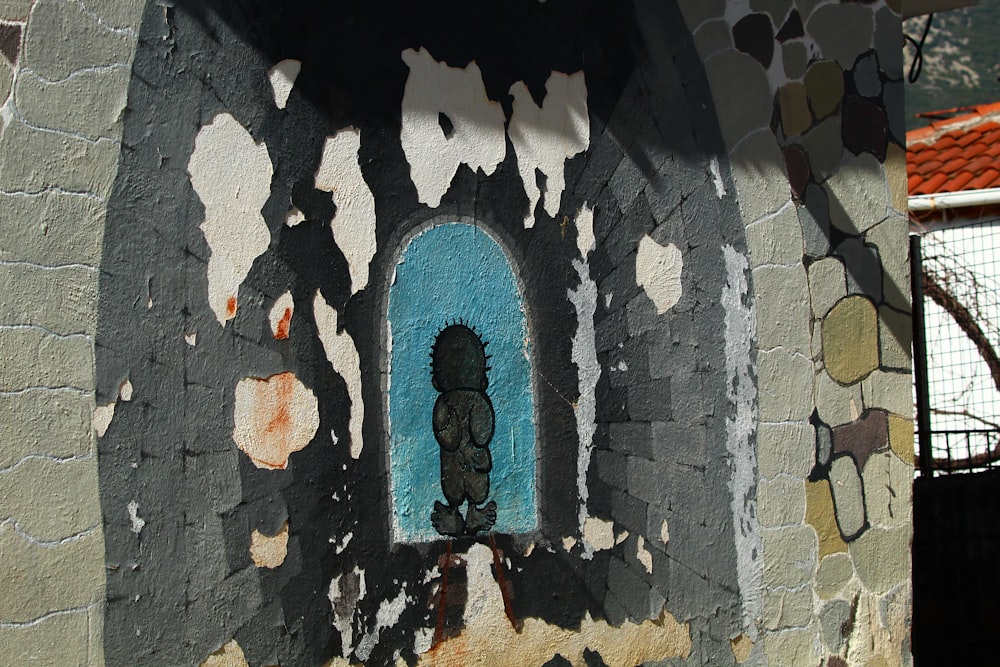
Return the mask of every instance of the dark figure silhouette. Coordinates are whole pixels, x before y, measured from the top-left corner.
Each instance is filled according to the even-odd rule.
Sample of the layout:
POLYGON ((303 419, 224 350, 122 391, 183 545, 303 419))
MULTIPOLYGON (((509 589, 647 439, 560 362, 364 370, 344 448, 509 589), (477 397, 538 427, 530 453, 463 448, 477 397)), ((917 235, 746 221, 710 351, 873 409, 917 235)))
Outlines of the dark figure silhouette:
POLYGON ((441 483, 447 506, 436 500, 431 515, 432 524, 440 534, 451 536, 470 535, 489 530, 496 522, 496 504, 493 500, 479 508, 489 495, 492 460, 488 446, 494 434, 495 412, 486 390, 488 385, 485 346, 473 329, 463 324, 452 324, 443 329, 436 338, 432 354, 432 384, 440 393, 433 408, 433 426, 435 437, 440 447, 441 483), (459 507, 468 500, 468 508, 464 519, 459 507))

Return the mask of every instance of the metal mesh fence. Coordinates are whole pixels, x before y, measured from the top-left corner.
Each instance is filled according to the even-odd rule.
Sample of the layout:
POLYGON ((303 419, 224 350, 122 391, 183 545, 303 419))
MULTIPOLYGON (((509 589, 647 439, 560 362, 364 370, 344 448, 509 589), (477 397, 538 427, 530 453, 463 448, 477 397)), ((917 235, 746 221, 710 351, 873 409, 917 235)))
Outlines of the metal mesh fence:
POLYGON ((980 470, 997 467, 1000 436, 1000 220, 971 226, 942 228, 925 233, 921 240, 924 344, 927 414, 923 423, 929 432, 920 434, 920 445, 930 447, 930 456, 921 458, 921 467, 930 467, 934 474, 980 470))

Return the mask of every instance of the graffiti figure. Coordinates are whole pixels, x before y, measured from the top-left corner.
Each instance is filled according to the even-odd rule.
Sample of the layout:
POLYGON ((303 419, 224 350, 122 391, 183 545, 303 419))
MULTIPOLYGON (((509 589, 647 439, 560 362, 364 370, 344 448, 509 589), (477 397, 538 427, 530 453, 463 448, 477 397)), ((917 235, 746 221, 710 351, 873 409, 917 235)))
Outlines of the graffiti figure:
POLYGON ((492 457, 488 446, 493 436, 495 424, 495 412, 486 390, 488 385, 486 345, 473 329, 462 323, 453 323, 439 332, 433 345, 432 358, 432 385, 440 393, 433 408, 433 431, 440 448, 441 484, 447 506, 435 500, 431 521, 438 533, 449 536, 472 535, 489 530, 496 522, 496 504, 493 500, 479 508, 489 495, 492 457), (469 504, 465 517, 460 513, 460 507, 466 500, 469 504))

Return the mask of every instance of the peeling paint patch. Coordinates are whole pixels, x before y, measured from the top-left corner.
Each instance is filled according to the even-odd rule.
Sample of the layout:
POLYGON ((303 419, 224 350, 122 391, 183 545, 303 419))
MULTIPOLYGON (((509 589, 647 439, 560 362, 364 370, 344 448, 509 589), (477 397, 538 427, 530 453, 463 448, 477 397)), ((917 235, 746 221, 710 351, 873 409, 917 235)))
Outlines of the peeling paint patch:
POLYGON ((527 229, 535 225, 535 209, 540 198, 547 214, 553 218, 558 214, 565 185, 565 161, 586 150, 590 141, 590 129, 586 86, 583 71, 568 75, 553 71, 546 83, 546 95, 541 108, 536 105, 526 85, 522 82, 516 82, 509 91, 513 97, 512 112, 508 131, 518 162, 518 167, 525 193, 529 201, 529 208, 523 224, 527 229), (539 187, 536 170, 544 175, 544 189, 539 187))
POLYGON ((294 303, 290 292, 288 290, 280 296, 276 300, 269 313, 269 321, 274 339, 287 339, 289 334, 290 324, 294 309, 294 303))
POLYGON ((664 544, 668 544, 670 539, 669 534, 669 528, 668 523, 666 519, 664 519, 661 524, 660 535, 661 542, 664 544))
POLYGON ((114 415, 116 404, 117 403, 113 402, 102 406, 97 406, 94 410, 92 416, 92 425, 99 438, 106 434, 114 415))
POLYGON ((234 640, 230 640, 218 650, 208 656, 198 667, 249 667, 243 651, 239 644, 234 640))
POLYGON ((587 474, 590 466, 593 449, 593 439, 596 428, 596 389, 601 373, 596 350, 594 317, 597 305, 597 286, 591 275, 587 258, 595 243, 593 228, 593 210, 584 205, 576 215, 577 243, 582 259, 571 260, 581 282, 577 290, 567 290, 567 297, 573 305, 577 316, 577 331, 572 341, 571 358, 577 367, 579 397, 574 404, 578 441, 577 468, 578 524, 584 545, 583 559, 591 559, 594 549, 587 538, 586 527, 588 512, 589 488, 587 484, 587 474))
POLYGON ((727 280, 720 299, 725 311, 725 354, 727 378, 726 385, 727 397, 733 413, 726 418, 727 450, 731 459, 732 476, 729 482, 737 558, 737 575, 743 607, 743 625, 751 640, 756 640, 756 622, 762 614, 762 571, 760 526, 757 517, 756 484, 757 462, 753 439, 757 417, 755 384, 751 376, 752 365, 751 352, 756 335, 756 313, 754 305, 749 299, 748 259, 730 246, 724 246, 723 251, 727 273, 727 280))
POLYGON ((294 206, 285 214, 284 223, 287 227, 293 227, 305 221, 305 216, 303 212, 294 206))
POLYGON ((293 59, 286 59, 279 62, 268 71, 268 78, 271 85, 274 96, 275 105, 280 109, 284 109, 295 81, 301 69, 301 62, 293 59))
POLYGON ((747 661, 751 654, 754 645, 750 638, 744 633, 733 639, 730 640, 730 644, 736 663, 741 664, 747 661))
POLYGON ((200 227, 211 251, 207 269, 209 306, 222 326, 236 315, 238 288, 247 276, 255 259, 266 250, 270 242, 270 233, 260 211, 269 196, 273 170, 266 145, 255 143, 252 137, 234 117, 227 113, 220 113, 199 130, 188 166, 191 184, 205 208, 205 218, 200 227))
POLYGON ((406 582, 404 582, 401 590, 397 596, 391 600, 386 600, 382 602, 376 614, 375 624, 373 628, 361 638, 355 653, 362 661, 366 661, 370 655, 371 651, 377 644, 382 630, 389 628, 396 624, 406 608, 408 601, 406 593, 406 582))
POLYGON ((652 554, 646 549, 644 536, 637 536, 637 551, 636 555, 637 559, 645 568, 648 574, 652 574, 653 570, 653 563, 652 554))
POLYGON ((121 384, 119 390, 119 397, 122 401, 127 402, 132 401, 134 389, 130 380, 126 378, 121 384))
MULTIPOLYGON (((343 538, 343 539, 336 543, 335 549, 335 553, 339 555, 345 550, 353 538, 354 535, 353 532, 348 532, 343 538)), ((332 537, 331 542, 335 541, 332 537)))
POLYGON ((709 168, 712 179, 716 192, 717 198, 722 199, 727 193, 721 174, 720 165, 717 157, 713 156, 710 161, 709 168))
POLYGON ((481 170, 487 176, 493 174, 506 155, 505 118, 501 105, 487 97, 480 70, 474 61, 464 68, 455 68, 436 60, 422 47, 418 52, 411 49, 404 50, 401 57, 410 70, 404 89, 402 105, 401 143, 420 202, 436 209, 460 166, 465 163, 474 172, 481 170))
POLYGON ((627 539, 629 535, 629 531, 623 531, 617 535, 615 539, 615 545, 618 545, 622 543, 627 539))
POLYGON ((615 539, 613 529, 613 522, 609 520, 605 520, 595 517, 587 517, 583 525, 582 532, 584 544, 593 551, 610 550, 615 544, 615 539))
POLYGON ((250 546, 250 552, 251 558, 256 566, 272 569, 279 567, 284 561, 287 555, 287 547, 289 535, 288 521, 286 521, 275 536, 267 536, 255 530, 251 533, 250 546))
POLYGON ((332 579, 329 589, 328 598, 331 603, 333 614, 333 624, 341 636, 341 653, 348 656, 353 650, 353 620, 358 602, 366 596, 365 572, 356 566, 352 571, 337 576, 332 579))
POLYGON ((353 459, 359 459, 363 446, 362 430, 364 419, 364 405, 361 390, 361 376, 359 356, 352 338, 346 331, 338 332, 338 320, 337 311, 328 305, 318 289, 313 302, 314 317, 320 339, 327 357, 335 372, 339 374, 345 382, 351 404, 350 409, 349 431, 351 440, 350 453, 353 459))
POLYGON ((145 520, 138 516, 138 503, 134 500, 127 503, 127 509, 130 522, 130 531, 138 535, 141 532, 145 525, 145 520))
POLYGON ((542 664, 559 653, 575 667, 586 667, 585 650, 597 652, 609 667, 625 667, 677 657, 687 659, 691 650, 690 626, 678 622, 665 609, 657 619, 637 624, 626 622, 619 627, 585 616, 578 631, 563 629, 536 618, 525 618, 520 633, 515 630, 507 618, 499 588, 491 573, 492 553, 485 544, 473 544, 466 555, 469 597, 464 616, 465 627, 459 635, 447 640, 420 656, 417 665, 455 665, 492 667, 502 655, 503 664, 518 665, 542 664))
POLYGON ((193 347, 197 345, 197 332, 193 332, 184 335, 184 338, 187 345, 193 347))
POLYGON ((673 243, 662 246, 646 234, 639 243, 636 261, 636 282, 653 302, 659 315, 664 314, 678 302, 682 295, 681 277, 683 266, 683 259, 680 251, 673 243))
POLYGON ((285 469, 290 454, 307 446, 319 427, 318 402, 312 391, 306 387, 290 371, 263 379, 252 377, 244 378, 237 383, 235 394, 233 439, 239 448, 247 454, 258 468, 271 469, 285 469))
POLYGON ((565 551, 571 552, 573 548, 577 543, 577 538, 570 536, 562 538, 562 544, 565 551))
POLYGON ((317 189, 331 193, 336 209, 331 225, 334 239, 348 261, 353 294, 365 288, 369 279, 369 264, 376 251, 375 222, 375 204, 374 197, 363 177, 359 164, 360 130, 348 126, 325 140, 319 167, 315 175, 315 185, 317 189))

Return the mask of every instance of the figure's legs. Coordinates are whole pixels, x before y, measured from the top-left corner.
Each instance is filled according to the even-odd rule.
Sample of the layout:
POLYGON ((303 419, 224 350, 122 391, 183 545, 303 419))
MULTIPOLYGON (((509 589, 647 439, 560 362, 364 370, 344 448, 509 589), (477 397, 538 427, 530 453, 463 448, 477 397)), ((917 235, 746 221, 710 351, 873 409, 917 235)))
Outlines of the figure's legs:
POLYGON ((431 515, 431 521, 436 531, 440 534, 455 537, 463 535, 466 529, 465 522, 459 510, 459 506, 446 506, 436 500, 431 515))
POLYGON ((470 500, 465 521, 465 527, 468 534, 473 535, 479 532, 488 531, 492 528, 496 521, 497 514, 496 510, 497 506, 495 501, 491 501, 481 508, 477 508, 470 500))
POLYGON ((465 487, 462 474, 461 457, 457 452, 448 452, 442 448, 440 457, 441 465, 441 486, 448 505, 435 501, 434 508, 431 514, 432 524, 439 534, 456 537, 465 534, 465 522, 459 509, 465 498, 465 487))

